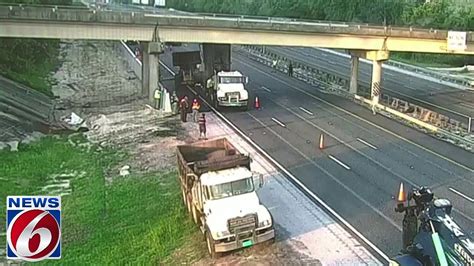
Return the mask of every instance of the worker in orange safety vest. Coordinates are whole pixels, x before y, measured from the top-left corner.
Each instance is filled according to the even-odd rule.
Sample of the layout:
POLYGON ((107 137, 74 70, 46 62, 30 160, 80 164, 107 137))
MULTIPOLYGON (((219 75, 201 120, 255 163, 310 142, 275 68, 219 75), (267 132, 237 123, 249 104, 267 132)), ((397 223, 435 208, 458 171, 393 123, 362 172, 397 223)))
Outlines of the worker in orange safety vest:
POLYGON ((195 123, 198 122, 199 113, 200 105, 197 99, 198 98, 194 98, 193 100, 192 107, 192 114, 193 120, 195 123))

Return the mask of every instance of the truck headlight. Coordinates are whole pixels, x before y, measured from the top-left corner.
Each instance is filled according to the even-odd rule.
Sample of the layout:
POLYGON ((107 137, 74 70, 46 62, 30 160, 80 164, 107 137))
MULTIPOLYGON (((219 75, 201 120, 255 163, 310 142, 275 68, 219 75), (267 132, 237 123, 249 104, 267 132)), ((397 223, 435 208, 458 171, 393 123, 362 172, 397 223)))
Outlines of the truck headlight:
POLYGON ((241 91, 240 94, 240 99, 243 100, 248 100, 248 92, 246 91, 241 91))
POLYGON ((227 231, 221 231, 219 232, 218 233, 217 231, 216 236, 220 238, 220 237, 224 237, 229 235, 231 234, 227 231))
POLYGON ((218 97, 218 99, 222 101, 226 100, 226 97, 218 97))
POLYGON ((271 221, 269 220, 264 220, 260 222, 259 223, 259 227, 265 227, 270 225, 271 223, 271 221))

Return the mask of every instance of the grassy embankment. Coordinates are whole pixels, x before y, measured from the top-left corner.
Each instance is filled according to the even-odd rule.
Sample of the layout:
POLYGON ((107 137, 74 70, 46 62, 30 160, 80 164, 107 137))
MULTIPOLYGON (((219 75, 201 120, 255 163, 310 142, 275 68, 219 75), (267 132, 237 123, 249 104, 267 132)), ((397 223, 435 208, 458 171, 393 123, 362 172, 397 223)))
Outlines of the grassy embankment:
POLYGON ((58 57, 59 53, 59 40, 44 40, 26 39, 0 38, 0 74, 8 78, 23 84, 47 95, 52 95, 51 90, 51 86, 48 81, 48 79, 53 71, 58 67, 59 63, 58 57))
MULTIPOLYGON (((48 80, 52 72, 56 70, 60 63, 58 59, 59 51, 59 45, 60 41, 56 39, 40 39, 18 38, 0 38, 0 75, 18 82, 47 95, 52 96, 51 87, 48 80)), ((26 4, 49 5, 84 5, 79 2, 73 2, 70 0, 0 0, 0 4, 26 4)))
MULTIPOLYGON (((7 195, 26 195, 45 194, 41 188, 50 183, 53 175, 76 172, 76 176, 70 178, 71 194, 62 197, 62 241, 63 249, 62 258, 58 261, 47 261, 48 264, 100 265, 113 264, 155 264, 165 261, 172 261, 178 249, 191 239, 195 239, 198 231, 184 210, 175 171, 149 173, 145 175, 120 178, 106 185, 104 173, 110 172, 110 168, 126 158, 125 154, 115 151, 91 151, 71 145, 65 138, 58 139, 49 137, 37 143, 27 146, 20 146, 20 152, 0 151, 0 227, 5 229, 5 201, 7 195)), ((6 243, 3 233, 0 237, 0 242, 6 243)), ((83 138, 76 138, 76 142, 84 142, 83 138)))
POLYGON ((436 67, 443 68, 458 67, 462 67, 466 65, 474 65, 474 56, 460 55, 431 54, 413 53, 409 53, 395 52, 390 54, 390 58, 397 61, 422 67, 436 67))

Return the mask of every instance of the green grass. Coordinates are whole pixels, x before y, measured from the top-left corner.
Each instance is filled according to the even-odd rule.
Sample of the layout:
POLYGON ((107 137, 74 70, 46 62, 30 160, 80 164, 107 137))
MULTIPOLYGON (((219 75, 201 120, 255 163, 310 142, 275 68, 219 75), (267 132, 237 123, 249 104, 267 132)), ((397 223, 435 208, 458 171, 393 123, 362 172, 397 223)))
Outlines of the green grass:
POLYGON ((461 67, 465 65, 474 64, 474 56, 460 55, 433 54, 414 53, 394 52, 390 54, 391 59, 405 63, 423 67, 435 67, 444 68, 457 67, 461 67))
MULTIPOLYGON (((118 178, 107 186, 104 181, 104 173, 108 172, 111 166, 115 165, 125 157, 115 151, 89 151, 72 146, 64 139, 47 138, 30 146, 21 146, 18 153, 0 151, 0 175, 2 186, 0 186, 0 226, 5 229, 5 200, 7 195, 41 194, 41 188, 52 174, 56 174, 73 171, 86 171, 85 175, 71 178, 72 194, 62 197, 62 237, 63 253, 60 261, 46 261, 47 264, 101 265, 110 264, 156 264, 167 260, 185 243, 187 238, 196 234, 197 229, 184 210, 175 171, 152 173, 141 176, 130 176, 118 178)), ((0 242, 5 243, 5 237, 0 237, 0 242)))
POLYGON ((47 80, 47 78, 52 70, 53 72, 57 64, 49 61, 44 61, 46 62, 39 63, 29 68, 22 68, 22 70, 17 72, 16 71, 6 70, 1 73, 5 77, 25 85, 31 88, 47 95, 52 96, 51 86, 47 80))
POLYGON ((59 40, 22 39, 8 38, 0 38, 0 49, 5 52, 0 53, 0 74, 8 78, 23 84, 47 95, 52 96, 51 87, 48 80, 52 72, 56 70, 59 65, 58 54, 59 56, 59 40))

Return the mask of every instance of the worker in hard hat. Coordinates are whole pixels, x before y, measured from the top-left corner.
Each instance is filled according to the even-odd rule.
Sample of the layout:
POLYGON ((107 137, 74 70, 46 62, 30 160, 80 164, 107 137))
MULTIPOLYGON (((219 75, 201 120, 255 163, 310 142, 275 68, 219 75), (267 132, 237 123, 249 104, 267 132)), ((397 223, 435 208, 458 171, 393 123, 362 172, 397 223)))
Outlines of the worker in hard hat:
POLYGON ((192 114, 193 120, 196 124, 198 121, 200 107, 200 105, 197 99, 198 98, 194 98, 192 104, 192 114))

